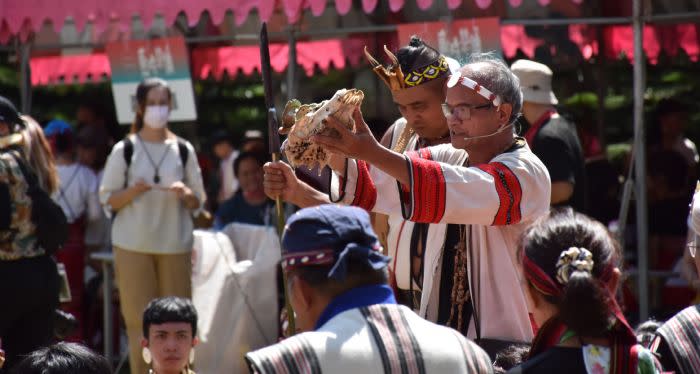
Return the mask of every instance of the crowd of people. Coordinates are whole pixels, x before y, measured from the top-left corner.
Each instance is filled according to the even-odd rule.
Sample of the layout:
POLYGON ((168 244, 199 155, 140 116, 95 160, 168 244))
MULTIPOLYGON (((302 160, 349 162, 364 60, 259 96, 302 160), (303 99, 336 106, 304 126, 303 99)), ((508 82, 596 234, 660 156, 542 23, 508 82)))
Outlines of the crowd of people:
MULTIPOLYGON (((95 347, 93 302, 98 298, 85 284, 100 276, 88 256, 97 251, 113 252, 119 306, 126 332, 130 373, 195 373, 198 314, 191 300, 194 232, 207 210, 214 212, 211 228, 218 231, 233 223, 273 227, 276 217, 273 200, 280 199, 299 210, 290 214, 280 241, 284 293, 295 316, 297 331, 269 347, 248 347, 245 358, 251 373, 428 372, 432 373, 551 372, 621 373, 700 372, 700 308, 692 307, 638 335, 627 320, 620 299, 624 269, 623 250, 602 222, 586 215, 593 199, 587 180, 586 156, 573 123, 558 112, 551 68, 533 61, 518 60, 510 66, 493 54, 474 54, 463 66, 413 36, 409 44, 388 56, 394 63, 385 67, 368 55, 379 78, 386 83, 402 116, 377 140, 358 107, 354 109, 352 130, 331 115, 323 123, 332 130, 310 138, 331 153, 327 183, 314 184, 283 161, 268 162, 263 134, 249 131, 238 148, 227 132, 216 132, 210 145, 219 162, 213 190, 202 172, 195 146, 168 129, 173 96, 166 82, 155 77, 144 80, 135 91, 136 115, 129 134, 120 140, 88 111, 81 111, 78 127, 56 118, 42 127, 30 117, 21 115, 10 101, 0 96, 0 290, 8 306, 0 309, 1 373, 111 373, 113 365, 83 345, 95 347), (76 326, 56 340, 56 324, 74 319, 76 326)), ((700 233, 700 204, 686 208, 699 157, 693 143, 683 137, 683 106, 668 100, 657 108, 659 138, 649 146, 663 165, 679 166, 650 174, 650 205, 667 203, 656 237, 656 261, 669 251, 697 276, 696 233, 700 233)))

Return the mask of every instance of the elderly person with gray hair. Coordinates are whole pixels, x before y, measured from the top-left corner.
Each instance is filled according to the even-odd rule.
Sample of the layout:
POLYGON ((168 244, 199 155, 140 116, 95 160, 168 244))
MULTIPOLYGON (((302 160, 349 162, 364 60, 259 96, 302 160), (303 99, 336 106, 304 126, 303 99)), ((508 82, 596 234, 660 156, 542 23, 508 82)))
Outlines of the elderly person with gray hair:
MULTIPOLYGON (((491 56, 479 54, 464 66, 452 72, 447 82, 447 95, 443 108, 451 134, 451 144, 440 145, 402 154, 383 147, 372 135, 359 110, 354 113, 355 131, 349 131, 330 116, 326 125, 337 130, 340 137, 316 135, 313 140, 335 154, 346 156, 345 160, 333 160, 332 166, 336 174, 344 174, 335 185, 344 204, 367 198, 375 202, 371 210, 386 214, 402 213, 405 218, 416 222, 459 224, 457 238, 447 239, 443 247, 427 249, 423 254, 425 264, 422 282, 421 315, 431 321, 438 320, 439 315, 446 312, 448 325, 466 325, 468 337, 473 338, 491 355, 512 342, 529 342, 534 335, 528 312, 528 303, 517 267, 516 250, 519 237, 528 225, 548 211, 551 185, 547 169, 530 150, 524 140, 515 136, 512 127, 522 108, 522 96, 518 79, 502 61, 491 56), (356 199, 356 194, 363 194, 363 199, 356 199)), ((443 238, 428 237, 415 239, 430 244, 443 238)))

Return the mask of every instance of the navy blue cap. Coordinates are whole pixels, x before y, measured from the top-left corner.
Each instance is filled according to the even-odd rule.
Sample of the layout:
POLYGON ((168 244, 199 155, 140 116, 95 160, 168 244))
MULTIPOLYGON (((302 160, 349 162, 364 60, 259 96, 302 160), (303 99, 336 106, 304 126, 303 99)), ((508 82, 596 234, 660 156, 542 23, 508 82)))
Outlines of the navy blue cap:
POLYGON ((287 269, 304 266, 332 266, 327 277, 342 281, 347 273, 347 263, 350 258, 358 262, 363 262, 375 270, 383 269, 391 259, 381 253, 381 246, 376 235, 373 231, 368 213, 360 208, 328 204, 315 207, 302 209, 295 214, 289 219, 282 238, 282 246, 283 250, 282 263, 283 268, 287 269))

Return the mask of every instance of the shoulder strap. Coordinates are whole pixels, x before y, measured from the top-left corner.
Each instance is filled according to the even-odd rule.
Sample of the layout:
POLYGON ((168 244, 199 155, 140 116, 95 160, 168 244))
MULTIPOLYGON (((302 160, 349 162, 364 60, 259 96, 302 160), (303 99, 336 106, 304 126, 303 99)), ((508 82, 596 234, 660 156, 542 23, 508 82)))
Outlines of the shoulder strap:
POLYGON ((128 169, 130 166, 132 159, 134 148, 134 144, 132 140, 128 136, 123 140, 124 144, 123 153, 124 160, 128 169))
MULTIPOLYGON (((124 142, 123 155, 126 166, 125 173, 125 178, 124 187, 128 186, 128 171, 132 160, 134 149, 134 144, 132 140, 128 136, 122 141, 124 142)), ((186 170, 186 167, 189 156, 189 152, 187 146, 186 141, 180 138, 177 138, 179 155, 183 166, 183 171, 186 170)))
POLYGON ((77 175, 81 169, 81 165, 76 165, 76 170, 72 174, 65 186, 59 187, 60 198, 64 201, 68 209, 72 219, 78 219, 75 214, 70 203, 65 194, 65 192, 71 185, 77 175))
POLYGON ((123 155, 126 166, 125 170, 124 187, 125 189, 128 185, 128 171, 132 160, 134 149, 134 144, 127 134, 123 141, 124 142, 123 155))
POLYGON ((188 161, 189 153, 187 146, 186 141, 178 137, 178 148, 179 154, 183 167, 183 169, 186 169, 187 161, 188 161))

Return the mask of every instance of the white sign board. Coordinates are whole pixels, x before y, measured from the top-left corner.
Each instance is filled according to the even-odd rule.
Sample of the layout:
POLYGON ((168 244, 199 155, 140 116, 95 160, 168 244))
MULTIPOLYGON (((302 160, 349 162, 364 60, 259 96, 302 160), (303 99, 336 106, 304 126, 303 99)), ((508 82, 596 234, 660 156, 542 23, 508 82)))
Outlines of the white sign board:
POLYGON ((112 85, 118 121, 122 124, 131 124, 135 118, 136 102, 136 89, 139 83, 146 78, 155 77, 161 78, 167 81, 173 94, 173 107, 170 117, 171 122, 196 120, 196 110, 188 59, 187 49, 183 38, 173 38, 149 40, 138 40, 110 43, 105 47, 109 58, 112 72, 112 85))

